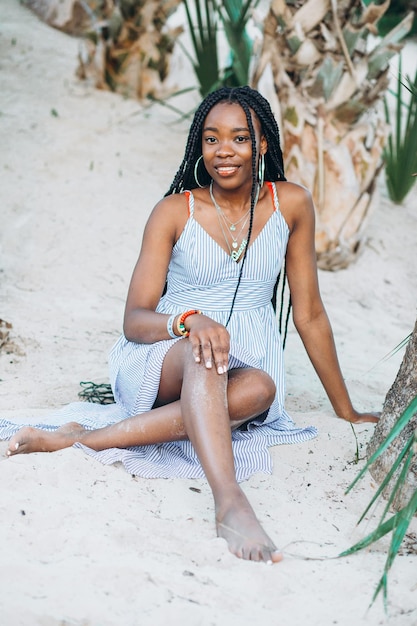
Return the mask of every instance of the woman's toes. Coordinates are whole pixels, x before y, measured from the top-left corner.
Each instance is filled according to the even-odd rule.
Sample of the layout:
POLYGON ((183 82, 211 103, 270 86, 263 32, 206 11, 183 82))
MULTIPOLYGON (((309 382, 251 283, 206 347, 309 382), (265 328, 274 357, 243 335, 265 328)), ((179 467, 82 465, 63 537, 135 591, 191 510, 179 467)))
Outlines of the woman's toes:
POLYGON ((9 448, 6 453, 8 457, 14 454, 18 449, 20 444, 18 443, 20 442, 17 442, 9 448))

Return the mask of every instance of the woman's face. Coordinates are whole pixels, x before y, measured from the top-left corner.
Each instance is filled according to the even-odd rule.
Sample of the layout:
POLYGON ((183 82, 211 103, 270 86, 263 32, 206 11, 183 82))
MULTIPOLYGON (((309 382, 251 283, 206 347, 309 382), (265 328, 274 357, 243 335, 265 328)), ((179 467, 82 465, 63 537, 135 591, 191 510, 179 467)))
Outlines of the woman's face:
MULTIPOLYGON (((213 181, 225 188, 234 189, 248 183, 252 184, 252 148, 250 132, 245 113, 241 106, 237 103, 221 102, 214 106, 208 114, 203 124, 202 137, 202 152, 205 166, 213 181)), ((267 146, 266 141, 261 132, 261 127, 259 121, 253 112, 251 111, 257 149, 256 164, 260 153, 265 153, 267 146)))

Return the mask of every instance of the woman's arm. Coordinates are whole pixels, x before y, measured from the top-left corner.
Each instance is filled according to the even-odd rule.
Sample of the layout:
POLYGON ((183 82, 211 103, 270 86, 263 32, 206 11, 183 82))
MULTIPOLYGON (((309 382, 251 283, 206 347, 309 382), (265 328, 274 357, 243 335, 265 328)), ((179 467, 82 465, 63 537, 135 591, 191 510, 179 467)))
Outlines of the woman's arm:
POLYGON ((378 415, 369 413, 358 413, 353 407, 341 372, 332 331, 320 294, 318 282, 314 236, 315 230, 315 221, 314 208, 310 193, 302 187, 289 183, 280 183, 278 190, 282 211, 290 227, 290 234, 286 257, 286 266, 291 295, 294 323, 314 367, 322 383, 337 416, 348 421, 357 423, 378 421, 378 415))
MULTIPOLYGON (((140 254, 133 272, 128 292, 124 318, 124 333, 127 339, 139 343, 151 343, 171 338, 167 330, 167 322, 170 315, 156 313, 155 311, 164 289, 168 267, 174 245, 184 229, 188 216, 188 205, 186 197, 181 194, 175 194, 162 200, 156 205, 145 227, 140 254)), ((225 327, 204 315, 190 315, 183 324, 189 333, 189 338, 196 362, 201 362, 208 368, 215 366, 218 373, 223 375, 227 370, 230 341, 229 334, 225 327)), ((193 309, 195 305, 191 301, 188 308, 193 309)), ((172 327, 175 333, 176 322, 172 327)))
POLYGON ((187 199, 181 194, 175 194, 160 201, 153 210, 145 226, 140 254, 132 275, 128 292, 124 317, 124 334, 128 340, 140 343, 153 343, 160 340, 170 338, 167 329, 167 315, 156 313, 155 310, 163 292, 166 280, 167 272, 173 248, 185 225, 188 215, 187 199))

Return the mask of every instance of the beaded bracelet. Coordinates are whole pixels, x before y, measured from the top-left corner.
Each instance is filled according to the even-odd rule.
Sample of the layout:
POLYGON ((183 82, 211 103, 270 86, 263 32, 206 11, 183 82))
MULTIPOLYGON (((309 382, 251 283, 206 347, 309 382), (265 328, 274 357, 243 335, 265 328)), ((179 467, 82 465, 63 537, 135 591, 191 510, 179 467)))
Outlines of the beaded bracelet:
POLYGON ((174 331, 173 329, 173 325, 177 314, 174 314, 169 317, 167 321, 167 331, 170 337, 174 339, 178 337, 174 331))
POLYGON ((190 310, 183 313, 178 317, 177 324, 177 328, 178 332, 181 336, 188 337, 189 333, 189 332, 185 327, 184 323, 187 317, 196 314, 201 314, 201 310, 190 310))

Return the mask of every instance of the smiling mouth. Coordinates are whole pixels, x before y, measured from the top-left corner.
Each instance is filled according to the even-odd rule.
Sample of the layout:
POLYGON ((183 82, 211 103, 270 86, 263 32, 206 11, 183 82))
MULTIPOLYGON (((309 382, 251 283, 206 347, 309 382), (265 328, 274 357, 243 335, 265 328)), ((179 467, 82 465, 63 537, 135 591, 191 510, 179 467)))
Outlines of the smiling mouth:
POLYGON ((235 173, 238 169, 239 166, 235 165, 237 166, 219 166, 215 167, 216 170, 219 175, 229 175, 235 173))

